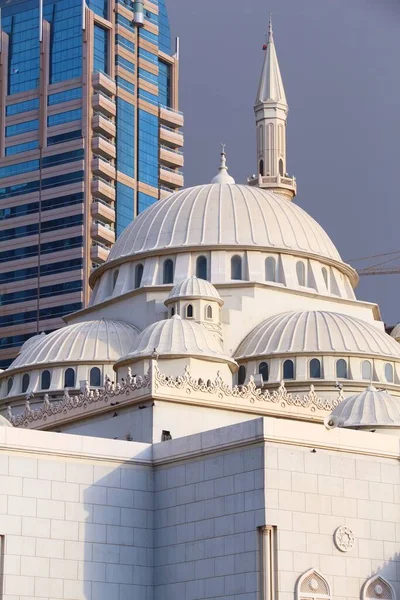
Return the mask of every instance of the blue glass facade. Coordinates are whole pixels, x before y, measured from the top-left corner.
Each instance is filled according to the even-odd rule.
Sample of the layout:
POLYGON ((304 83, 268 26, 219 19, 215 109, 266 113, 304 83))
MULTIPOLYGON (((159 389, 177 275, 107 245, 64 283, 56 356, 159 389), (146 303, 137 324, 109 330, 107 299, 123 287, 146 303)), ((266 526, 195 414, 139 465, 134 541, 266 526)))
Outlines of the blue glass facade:
POLYGON ((94 25, 94 71, 99 72, 108 73, 109 69, 108 68, 109 40, 109 34, 107 29, 98 25, 94 25))
POLYGON ((158 180, 159 160, 158 155, 159 151, 158 146, 158 117, 139 108, 139 117, 138 121, 139 125, 138 148, 139 159, 138 162, 138 180, 152 186, 158 189, 158 180))
POLYGON ((118 237, 122 232, 132 221, 134 217, 134 189, 119 182, 117 182, 117 187, 116 185, 118 202, 117 205, 117 216, 116 231, 118 237))
POLYGON ((159 44, 160 50, 168 54, 171 54, 171 36, 169 20, 166 7, 165 0, 158 0, 159 12, 159 44))
POLYGON ((159 83, 158 81, 159 89, 159 100, 160 104, 169 107, 171 106, 171 66, 161 61, 159 61, 159 83))
POLYGON ((134 137, 135 133, 134 128, 134 105, 126 101, 119 97, 117 97, 117 156, 116 165, 118 170, 133 178, 135 176, 134 153, 134 137))

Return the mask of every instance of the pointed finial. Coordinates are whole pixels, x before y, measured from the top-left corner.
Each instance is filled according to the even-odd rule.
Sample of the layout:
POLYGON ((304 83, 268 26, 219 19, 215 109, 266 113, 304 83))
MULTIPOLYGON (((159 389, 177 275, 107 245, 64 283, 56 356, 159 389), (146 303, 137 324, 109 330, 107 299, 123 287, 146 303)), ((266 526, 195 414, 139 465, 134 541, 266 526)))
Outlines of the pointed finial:
POLYGON ((219 171, 217 175, 213 179, 211 183, 222 184, 235 184, 235 180, 229 175, 227 166, 226 165, 226 154, 225 150, 226 144, 221 143, 221 157, 219 171))

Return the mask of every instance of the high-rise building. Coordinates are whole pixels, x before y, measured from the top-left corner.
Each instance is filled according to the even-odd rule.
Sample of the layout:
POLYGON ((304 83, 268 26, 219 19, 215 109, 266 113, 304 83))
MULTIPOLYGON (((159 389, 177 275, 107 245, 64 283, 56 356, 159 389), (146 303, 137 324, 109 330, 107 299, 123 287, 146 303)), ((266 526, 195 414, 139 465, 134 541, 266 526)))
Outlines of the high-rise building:
POLYGON ((5 368, 16 355, 21 344, 35 333, 52 331, 63 324, 62 316, 85 306, 89 298, 88 280, 90 272, 105 261, 116 238, 143 209, 183 185, 182 167, 183 117, 178 108, 178 43, 172 51, 169 23, 164 0, 86 0, 1 0, 0 58, 0 368, 5 368))

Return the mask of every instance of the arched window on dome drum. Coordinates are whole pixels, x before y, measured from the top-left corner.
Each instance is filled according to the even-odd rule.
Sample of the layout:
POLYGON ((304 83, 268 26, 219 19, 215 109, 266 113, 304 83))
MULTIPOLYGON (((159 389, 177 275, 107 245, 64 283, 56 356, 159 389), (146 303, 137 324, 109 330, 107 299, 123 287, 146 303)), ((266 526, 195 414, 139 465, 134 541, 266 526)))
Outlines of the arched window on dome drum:
POLYGON ((311 569, 302 575, 297 582, 296 587, 295 600, 331 600, 331 592, 329 584, 325 578, 320 573, 314 569, 311 569))
POLYGON ((319 359, 313 358, 315 359, 311 359, 309 366, 309 370, 310 378, 318 378, 318 379, 322 377, 321 367, 321 363, 319 359))
POLYGON ((242 259, 240 256, 236 255, 232 257, 231 262, 231 279, 234 280, 242 280, 242 259))
POLYGON ((51 374, 49 370, 46 370, 42 372, 41 377, 41 389, 43 390, 47 390, 50 388, 51 380, 51 374))
POLYGON ((299 261, 296 264, 296 271, 298 283, 299 285, 304 287, 306 285, 305 270, 305 266, 303 262, 299 261))
POLYGON ((246 369, 243 365, 239 367, 238 376, 238 385, 244 385, 246 378, 246 369))
POLYGON ((143 274, 144 268, 142 264, 138 264, 135 268, 135 289, 139 288, 141 285, 143 274))
POLYGON ((264 176, 264 161, 261 159, 259 163, 259 174, 262 176, 264 176))
POLYGON ((346 360, 342 359, 339 359, 336 363, 336 377, 340 379, 347 379, 348 377, 348 368, 346 360))
POLYGON ((266 281, 275 282, 276 282, 276 261, 274 257, 268 257, 265 262, 265 277, 266 281))
POLYGON ((388 363, 386 363, 385 366, 385 377, 387 382, 392 383, 393 383, 394 379, 394 373, 392 364, 388 363))
POLYGON ((259 366, 259 374, 262 375, 263 382, 268 382, 269 378, 269 367, 267 363, 266 362, 262 362, 259 366))
POLYGON ((322 269, 322 273, 327 290, 329 290, 328 279, 328 272, 326 268, 324 266, 322 269))
POLYGON ((209 305, 207 305, 206 310, 206 319, 212 319, 213 317, 212 307, 209 305))
POLYGON ((119 274, 119 270, 116 270, 113 274, 113 290, 115 289, 119 274))
POLYGON ((284 164, 282 159, 280 159, 279 162, 279 174, 282 176, 284 176, 284 164))
POLYGON ((75 371, 73 368, 69 368, 65 370, 64 379, 64 388, 74 388, 75 386, 75 371))
POLYGON ((13 378, 11 377, 9 377, 7 383, 7 393, 8 395, 11 391, 13 384, 13 378))
POLYGON ((22 393, 25 393, 27 390, 29 386, 30 381, 30 377, 27 373, 23 375, 22 380, 22 393))
POLYGON ((174 277, 174 265, 172 259, 168 259, 164 261, 163 268, 163 283, 165 284, 169 284, 173 283, 174 277))
POLYGON ((201 279, 206 280, 207 280, 207 258, 204 256, 198 256, 196 262, 196 276, 201 279))
POLYGON ((190 304, 188 304, 186 310, 186 317, 189 318, 193 318, 193 306, 190 304))
POLYGON ((90 386, 95 387, 100 387, 101 385, 101 372, 99 368, 97 367, 93 367, 90 371, 90 386))
POLYGON ((292 360, 289 359, 284 362, 283 367, 283 379, 288 380, 294 379, 294 364, 292 360))
POLYGON ((372 366, 370 362, 368 361, 363 361, 362 366, 362 377, 364 380, 368 380, 371 381, 372 379, 372 366))

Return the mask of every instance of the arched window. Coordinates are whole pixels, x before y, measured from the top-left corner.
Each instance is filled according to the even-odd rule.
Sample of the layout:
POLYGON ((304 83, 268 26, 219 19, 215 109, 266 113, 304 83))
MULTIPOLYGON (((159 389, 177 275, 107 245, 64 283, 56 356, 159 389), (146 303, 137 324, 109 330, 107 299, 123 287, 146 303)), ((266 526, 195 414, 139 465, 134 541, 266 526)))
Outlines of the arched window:
POLYGON ((264 382, 268 382, 269 378, 269 367, 267 363, 266 362, 262 362, 259 366, 259 374, 262 375, 263 380, 264 382))
POLYGON ((196 276, 201 279, 206 280, 207 280, 207 258, 204 256, 198 256, 196 262, 196 276))
POLYGON ((73 368, 69 368, 65 370, 64 379, 64 387, 69 388, 74 388, 75 386, 75 372, 73 368))
POLYGON ((259 163, 259 174, 262 176, 264 176, 264 161, 261 159, 259 163))
POLYGON ((141 285, 143 274, 144 268, 142 264, 138 264, 135 268, 135 289, 139 288, 141 285))
POLYGON ((117 271, 114 271, 113 276, 113 290, 115 289, 119 274, 119 270, 115 270, 117 271))
POLYGON ((13 384, 13 378, 11 377, 9 377, 7 383, 7 393, 8 395, 11 391, 13 384))
POLYGON ((296 600, 330 600, 331 596, 330 587, 326 579, 314 569, 310 569, 299 578, 296 585, 296 592, 295 596, 296 600))
POLYGON ((348 377, 348 372, 347 361, 343 359, 339 359, 336 363, 336 377, 342 379, 347 379, 348 377))
POLYGON ((171 308, 171 316, 172 318, 175 314, 176 310, 174 306, 171 308))
POLYGON ((299 261, 296 264, 296 271, 298 283, 301 287, 306 285, 305 274, 305 266, 303 262, 299 261))
POLYGON ((394 590, 390 583, 386 579, 379 575, 375 575, 366 581, 363 587, 361 596, 362 600, 396 600, 396 595, 394 590))
POLYGON ((30 377, 27 373, 23 375, 22 380, 22 393, 25 393, 27 390, 29 386, 30 381, 30 377))
POLYGON ((186 317, 189 318, 193 318, 193 305, 189 304, 186 309, 186 317))
POLYGON ((294 364, 292 360, 289 359, 284 362, 283 367, 283 379, 287 380, 294 379, 294 364))
POLYGON ((242 280, 242 259, 240 256, 236 255, 232 257, 231 262, 231 279, 234 280, 242 280))
POLYGON ((372 366, 370 362, 368 361, 363 361, 362 366, 362 378, 365 380, 372 380, 372 366))
POLYGON ((388 363, 386 363, 385 366, 385 377, 387 382, 392 383, 393 383, 394 379, 394 375, 393 368, 392 364, 388 363))
POLYGON ((212 319, 213 317, 213 313, 211 305, 207 305, 206 310, 206 318, 208 319, 212 319))
POLYGON ((51 374, 49 370, 46 370, 42 372, 41 377, 41 389, 43 390, 47 390, 50 388, 51 380, 51 374))
POLYGON ((243 385, 245 383, 246 377, 246 369, 243 365, 239 367, 238 376, 238 383, 239 385, 243 385))
POLYGON ((275 282, 276 282, 276 261, 274 257, 268 257, 265 262, 265 277, 266 281, 275 282))
POLYGON ((282 159, 280 159, 279 162, 279 173, 282 177, 284 174, 284 164, 282 159))
POLYGON ((174 277, 174 265, 172 259, 168 259, 164 261, 163 270, 163 282, 164 284, 168 284, 173 283, 174 277))
POLYGON ((314 358, 310 360, 309 368, 310 378, 320 378, 322 377, 321 370, 321 363, 319 359, 314 358))
POLYGON ((101 372, 99 368, 97 367, 93 367, 90 371, 90 386, 95 387, 100 387, 101 385, 101 372))
POLYGON ((328 282, 328 272, 326 268, 324 266, 322 269, 322 273, 327 290, 329 289, 328 282))

